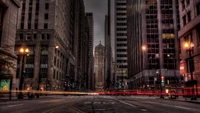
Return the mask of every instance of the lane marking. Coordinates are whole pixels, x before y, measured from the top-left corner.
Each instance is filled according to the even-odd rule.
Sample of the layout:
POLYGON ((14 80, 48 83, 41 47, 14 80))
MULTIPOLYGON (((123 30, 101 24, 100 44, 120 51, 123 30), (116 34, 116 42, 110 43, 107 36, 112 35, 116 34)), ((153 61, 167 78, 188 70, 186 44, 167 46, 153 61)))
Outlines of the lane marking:
POLYGON ((107 109, 93 109, 96 111, 105 111, 107 109))
POLYGON ((119 101, 119 102, 130 106, 135 108, 136 106, 129 103, 123 101, 119 101))
POLYGON ((147 110, 146 109, 142 109, 140 110, 146 112, 147 110))
POLYGON ((145 101, 146 103, 157 104, 166 106, 174 108, 178 108, 188 110, 192 110, 192 109, 187 107, 181 106, 176 106, 165 104, 157 103, 153 102, 145 101))
POLYGON ((190 110, 192 108, 189 108, 181 106, 174 106, 174 107, 183 109, 190 110))
POLYGON ((55 102, 62 101, 62 99, 58 99, 60 100, 49 100, 39 101, 42 103, 46 103, 55 102))
POLYGON ((82 111, 81 110, 74 107, 70 105, 68 108, 70 109, 70 108, 77 112, 78 113, 86 113, 82 111))
POLYGON ((14 105, 10 105, 7 107, 12 107, 21 106, 24 104, 18 104, 14 105))

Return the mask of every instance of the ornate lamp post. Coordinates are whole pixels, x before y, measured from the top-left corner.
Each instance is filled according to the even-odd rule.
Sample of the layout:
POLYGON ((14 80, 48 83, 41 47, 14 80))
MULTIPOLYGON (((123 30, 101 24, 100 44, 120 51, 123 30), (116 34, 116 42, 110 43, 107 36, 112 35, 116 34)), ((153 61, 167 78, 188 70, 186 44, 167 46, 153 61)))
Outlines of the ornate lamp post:
POLYGON ((25 69, 24 64, 25 66, 25 58, 29 53, 29 49, 24 47, 21 47, 19 51, 20 56, 21 54, 22 59, 22 63, 21 66, 22 64, 21 69, 21 74, 20 78, 19 91, 20 91, 18 95, 18 99, 23 99, 23 93, 22 92, 24 79, 25 69))
POLYGON ((194 46, 195 45, 191 42, 187 43, 189 42, 185 42, 184 44, 184 48, 188 51, 189 55, 189 66, 191 78, 192 88, 192 95, 191 100, 197 100, 197 98, 195 94, 194 84, 193 71, 192 64, 193 66, 192 61, 192 54, 191 56, 194 46))

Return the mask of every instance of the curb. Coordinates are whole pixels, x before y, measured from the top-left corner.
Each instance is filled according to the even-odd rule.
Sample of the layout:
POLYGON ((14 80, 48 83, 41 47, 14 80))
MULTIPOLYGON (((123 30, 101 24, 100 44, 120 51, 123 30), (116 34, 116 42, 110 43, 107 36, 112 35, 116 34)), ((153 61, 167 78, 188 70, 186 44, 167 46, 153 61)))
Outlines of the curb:
MULTIPOLYGON (((196 101, 183 100, 175 99, 168 99, 165 98, 161 100, 167 100, 176 101, 185 102, 197 104, 200 104, 200 102, 196 101)), ((160 99, 160 98, 159 97, 159 99, 160 99)))

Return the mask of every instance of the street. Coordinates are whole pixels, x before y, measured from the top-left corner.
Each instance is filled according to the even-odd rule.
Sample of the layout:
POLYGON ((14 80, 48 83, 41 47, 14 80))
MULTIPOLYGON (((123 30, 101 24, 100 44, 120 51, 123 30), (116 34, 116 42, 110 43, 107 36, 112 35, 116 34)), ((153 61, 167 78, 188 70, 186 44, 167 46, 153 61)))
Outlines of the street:
POLYGON ((54 95, 50 96, 45 96, 39 99, 25 100, 19 100, 3 102, 0 102, 0 112, 3 113, 200 113, 199 106, 199 104, 192 103, 173 100, 159 99, 159 97, 139 96, 109 96, 101 95, 79 96, 67 96, 57 95, 54 95))

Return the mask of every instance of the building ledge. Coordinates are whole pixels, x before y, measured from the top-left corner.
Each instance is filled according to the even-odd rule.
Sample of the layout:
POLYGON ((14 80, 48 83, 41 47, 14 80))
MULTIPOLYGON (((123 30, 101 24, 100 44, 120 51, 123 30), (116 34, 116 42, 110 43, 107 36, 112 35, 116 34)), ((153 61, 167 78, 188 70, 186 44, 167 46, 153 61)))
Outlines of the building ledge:
POLYGON ((20 0, 11 0, 19 9, 21 7, 20 2, 20 0))
POLYGON ((17 59, 17 57, 15 53, 11 53, 11 52, 4 49, 5 48, 0 48, 0 53, 4 54, 15 59, 17 59))
POLYGON ((199 24, 200 24, 200 20, 199 22, 200 18, 200 15, 197 16, 197 17, 190 21, 190 23, 186 24, 183 28, 178 31, 178 37, 180 38, 194 28, 199 24))

